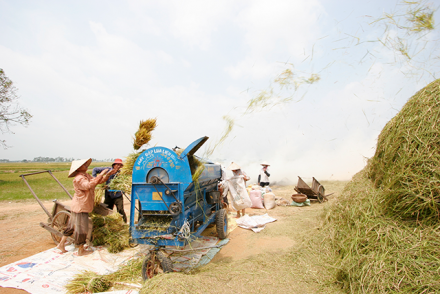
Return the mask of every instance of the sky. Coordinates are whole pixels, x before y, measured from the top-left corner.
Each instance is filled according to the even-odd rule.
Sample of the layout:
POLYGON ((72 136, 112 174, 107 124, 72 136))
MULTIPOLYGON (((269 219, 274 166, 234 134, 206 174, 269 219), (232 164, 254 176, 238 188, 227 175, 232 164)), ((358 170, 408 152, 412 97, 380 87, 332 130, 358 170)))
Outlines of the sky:
POLYGON ((200 137, 211 137, 196 155, 204 156, 207 147, 216 145, 226 128, 225 115, 234 120, 234 128, 208 159, 227 165, 235 161, 256 181, 262 160, 270 163, 271 181, 296 183, 298 175, 307 180, 313 176, 319 180, 348 180, 365 166, 367 159, 374 155, 377 138, 385 124, 396 114, 410 97, 437 77, 439 54, 438 29, 411 35, 400 22, 409 6, 397 1, 302 0, 244 1, 121 1, 44 1, 0 0, 0 66, 18 89, 19 101, 33 116, 28 127, 18 125, 11 127, 12 133, 0 134, 10 148, 0 150, 0 159, 19 160, 38 157, 95 158, 123 158, 133 151, 132 140, 141 120, 156 118, 158 125, 148 146, 185 147, 200 137), (296 83, 313 75, 319 76, 319 81, 282 87, 274 81, 288 68, 294 74, 296 83), (273 94, 268 106, 246 112, 247 105, 263 91, 273 94))

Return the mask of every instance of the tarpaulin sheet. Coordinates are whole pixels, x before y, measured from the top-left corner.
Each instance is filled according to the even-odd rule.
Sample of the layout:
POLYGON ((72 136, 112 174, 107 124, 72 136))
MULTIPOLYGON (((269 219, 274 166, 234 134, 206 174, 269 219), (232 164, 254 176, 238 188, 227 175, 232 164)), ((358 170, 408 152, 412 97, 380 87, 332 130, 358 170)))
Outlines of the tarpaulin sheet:
POLYGON ((72 279, 74 275, 82 271, 89 270, 99 274, 106 274, 117 270, 119 266, 134 256, 138 251, 136 248, 125 250, 117 254, 111 254, 103 247, 96 247, 92 254, 85 256, 78 256, 73 245, 65 246, 69 252, 60 255, 60 250, 53 248, 0 268, 0 286, 16 288, 25 290, 33 294, 38 294, 65 293, 64 286, 72 279))
MULTIPOLYGON (((109 253, 105 247, 94 247, 95 251, 91 254, 86 256, 78 256, 72 244, 65 248, 69 251, 64 254, 60 254, 60 250, 53 248, 8 265, 0 267, 0 286, 16 288, 25 290, 33 294, 46 294, 65 293, 64 286, 77 274, 83 271, 92 271, 99 274, 107 274, 115 271, 130 259, 137 256, 142 256, 150 246, 140 246, 122 251, 114 254, 109 253)), ((173 271, 179 271, 189 269, 197 266, 204 255, 203 264, 208 263, 220 249, 220 247, 227 243, 230 239, 225 239, 219 242, 218 237, 208 236, 203 236, 180 250, 195 249, 201 247, 207 247, 218 246, 214 248, 207 248, 193 251, 175 252, 170 256, 173 262, 173 271)), ((139 292, 132 290, 114 291, 114 294, 135 294, 139 292)), ((164 248, 178 249, 172 246, 164 248)))
POLYGON ((236 222, 238 226, 246 229, 250 229, 257 233, 264 229, 266 224, 272 222, 276 221, 276 219, 271 217, 266 213, 267 214, 261 215, 256 215, 252 216, 246 215, 240 218, 236 219, 236 222))

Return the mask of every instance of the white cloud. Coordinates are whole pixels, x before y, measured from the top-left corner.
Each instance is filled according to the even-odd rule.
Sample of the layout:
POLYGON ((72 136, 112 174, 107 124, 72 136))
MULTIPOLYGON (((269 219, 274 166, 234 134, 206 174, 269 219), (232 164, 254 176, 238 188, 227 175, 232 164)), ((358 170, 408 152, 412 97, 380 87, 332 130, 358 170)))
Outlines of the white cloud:
POLYGON ((318 16, 325 12, 318 1, 286 1, 273 2, 261 1, 250 1, 246 7, 238 13, 234 20, 243 31, 244 39, 243 45, 246 51, 245 58, 233 65, 227 66, 225 70, 234 78, 249 76, 254 79, 260 79, 274 76, 274 69, 279 66, 278 62, 294 61, 304 59, 304 51, 310 49, 317 37, 319 31, 318 24, 318 16))
POLYGON ((169 7, 171 11, 171 24, 170 28, 173 35, 180 39, 186 46, 196 46, 203 50, 207 50, 211 48, 212 36, 219 28, 219 26, 223 25, 228 22, 231 15, 235 10, 236 2, 232 1, 215 1, 193 0, 187 1, 173 1, 169 7))

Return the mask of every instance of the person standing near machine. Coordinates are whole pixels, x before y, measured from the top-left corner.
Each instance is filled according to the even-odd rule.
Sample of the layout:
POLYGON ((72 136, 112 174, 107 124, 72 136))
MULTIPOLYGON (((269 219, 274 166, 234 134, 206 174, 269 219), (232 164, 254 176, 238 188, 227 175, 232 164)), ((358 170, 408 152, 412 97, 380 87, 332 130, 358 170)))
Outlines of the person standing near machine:
POLYGON ((73 183, 74 189, 74 195, 72 199, 71 210, 71 217, 66 228, 63 233, 63 237, 57 247, 62 253, 66 253, 65 246, 68 237, 73 235, 74 243, 78 248, 78 256, 81 256, 89 254, 93 252, 93 250, 86 250, 84 247, 89 231, 89 213, 93 211, 95 194, 94 193, 95 187, 99 184, 104 183, 108 177, 108 170, 104 170, 94 178, 89 174, 87 172, 88 167, 92 161, 91 157, 90 159, 77 160, 72 162, 68 177, 74 177, 73 183))
POLYGON ((265 160, 264 162, 260 164, 263 166, 258 177, 258 184, 262 187, 268 186, 270 184, 269 179, 270 175, 268 171, 268 167, 269 165, 265 160))
MULTIPOLYGON (((245 192, 248 199, 250 197, 247 195, 246 186, 246 181, 250 180, 250 177, 243 171, 242 171, 240 166, 234 162, 233 161, 229 167, 229 169, 233 171, 232 172, 234 177, 239 177, 241 176, 244 182, 244 194, 245 192)), ((240 216, 240 208, 236 208, 241 206, 241 204, 237 206, 237 203, 233 203, 233 207, 235 208, 237 212, 236 218, 239 218, 240 216)), ((245 209, 246 207, 245 207, 241 209, 241 216, 244 216, 245 214, 245 209)), ((249 206, 251 205, 247 206, 247 207, 251 207, 249 206)))
POLYGON ((127 223, 127 217, 124 208, 123 196, 122 191, 118 190, 109 190, 108 186, 109 186, 111 182, 118 174, 123 165, 122 159, 116 159, 113 163, 111 168, 109 167, 94 167, 92 174, 94 177, 98 174, 105 170, 109 170, 108 174, 109 176, 106 182, 105 197, 104 202, 110 210, 113 210, 113 207, 116 206, 118 213, 123 217, 123 221, 127 223))

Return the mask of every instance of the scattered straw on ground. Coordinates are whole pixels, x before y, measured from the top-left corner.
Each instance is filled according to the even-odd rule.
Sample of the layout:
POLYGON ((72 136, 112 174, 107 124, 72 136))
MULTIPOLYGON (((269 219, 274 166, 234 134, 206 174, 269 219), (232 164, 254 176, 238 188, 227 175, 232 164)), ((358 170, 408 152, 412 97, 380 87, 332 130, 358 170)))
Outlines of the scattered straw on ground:
POLYGON ((394 218, 384 216, 383 200, 385 195, 382 190, 376 189, 363 171, 354 177, 353 181, 347 186, 339 200, 327 213, 322 244, 329 244, 333 247, 320 251, 335 256, 334 263, 329 268, 335 272, 332 280, 351 293, 438 293, 440 289, 440 277, 437 272, 440 267, 440 257, 437 252, 440 245, 440 229, 436 226, 423 226, 410 222, 403 222, 394 218))

